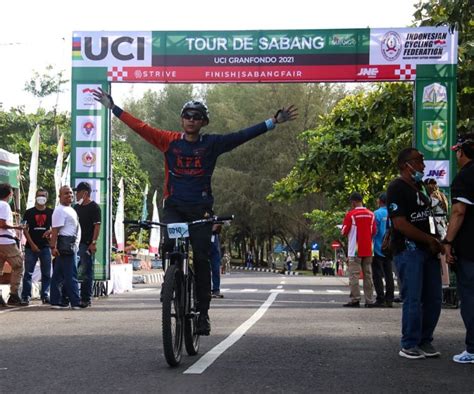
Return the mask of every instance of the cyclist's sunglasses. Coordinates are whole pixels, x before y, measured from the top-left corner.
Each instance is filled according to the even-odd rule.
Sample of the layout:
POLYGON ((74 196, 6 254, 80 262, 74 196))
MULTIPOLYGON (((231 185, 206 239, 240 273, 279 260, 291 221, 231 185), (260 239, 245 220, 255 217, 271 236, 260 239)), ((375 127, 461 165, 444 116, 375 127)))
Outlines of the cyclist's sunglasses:
POLYGON ((204 118, 203 114, 202 114, 198 112, 184 112, 181 117, 187 120, 193 120, 197 121, 205 119, 204 118))

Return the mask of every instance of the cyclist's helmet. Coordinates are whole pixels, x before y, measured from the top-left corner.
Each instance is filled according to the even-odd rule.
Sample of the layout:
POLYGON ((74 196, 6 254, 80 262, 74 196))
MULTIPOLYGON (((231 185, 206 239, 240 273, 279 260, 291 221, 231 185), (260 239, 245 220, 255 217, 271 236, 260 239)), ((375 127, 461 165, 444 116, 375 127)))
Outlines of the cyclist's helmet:
POLYGON ((191 110, 196 111, 202 114, 206 121, 209 123, 209 113, 208 108, 203 102, 199 101, 187 101, 182 108, 181 113, 181 117, 186 112, 184 111, 191 110))

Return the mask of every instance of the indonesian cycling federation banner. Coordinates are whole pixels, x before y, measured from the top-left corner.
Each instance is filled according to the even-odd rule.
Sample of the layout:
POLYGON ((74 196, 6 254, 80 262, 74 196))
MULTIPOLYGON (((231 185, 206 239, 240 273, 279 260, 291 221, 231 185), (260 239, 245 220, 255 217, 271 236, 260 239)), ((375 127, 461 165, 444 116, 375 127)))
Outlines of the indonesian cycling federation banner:
POLYGON ((103 31, 99 32, 79 31, 72 34, 72 125, 71 180, 73 185, 85 180, 92 184, 94 200, 102 207, 103 219, 95 261, 95 280, 109 279, 109 270, 112 220, 111 215, 110 113, 94 100, 91 92, 99 87, 109 91, 111 83, 121 82, 140 83, 248 83, 406 81, 415 82, 415 145, 425 155, 429 175, 436 178, 441 185, 449 185, 455 170, 453 153, 448 148, 455 140, 457 32, 444 27, 371 29, 238 31, 103 31))

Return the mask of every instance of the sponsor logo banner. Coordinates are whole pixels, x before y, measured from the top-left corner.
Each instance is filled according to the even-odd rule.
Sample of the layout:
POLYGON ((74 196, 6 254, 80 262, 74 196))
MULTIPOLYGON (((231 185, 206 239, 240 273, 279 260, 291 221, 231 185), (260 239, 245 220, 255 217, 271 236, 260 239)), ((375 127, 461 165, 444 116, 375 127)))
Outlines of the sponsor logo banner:
POLYGON ((447 121, 434 120, 432 121, 422 121, 422 142, 423 146, 427 151, 434 152, 439 152, 447 148, 447 121))
POLYGON ((97 142, 101 141, 101 116, 77 116, 76 119, 76 134, 75 132, 76 141, 86 141, 97 142))
POLYGON ((450 169, 449 160, 424 160, 425 166, 424 175, 425 173, 424 179, 430 178, 434 178, 437 182, 440 187, 450 187, 450 169))
POLYGON ((105 31, 101 32, 73 32, 72 57, 73 67, 102 67, 115 65, 146 66, 151 65, 152 53, 152 32, 148 31, 142 32, 116 32, 105 31))
POLYGON ((92 91, 102 87, 102 85, 96 84, 78 84, 76 88, 76 110, 102 110, 102 105, 94 99, 93 94, 92 96, 92 91))
POLYGON ((422 109, 438 109, 436 110, 447 108, 448 101, 447 90, 446 86, 439 83, 435 83, 428 85, 423 88, 422 105, 422 109))
POLYGON ((399 29, 370 29, 370 64, 457 64, 457 32, 451 34, 446 26, 439 27, 426 27, 399 29))
POLYGON ((78 173, 100 173, 102 169, 101 164, 101 147, 77 147, 76 150, 76 166, 75 171, 78 173))

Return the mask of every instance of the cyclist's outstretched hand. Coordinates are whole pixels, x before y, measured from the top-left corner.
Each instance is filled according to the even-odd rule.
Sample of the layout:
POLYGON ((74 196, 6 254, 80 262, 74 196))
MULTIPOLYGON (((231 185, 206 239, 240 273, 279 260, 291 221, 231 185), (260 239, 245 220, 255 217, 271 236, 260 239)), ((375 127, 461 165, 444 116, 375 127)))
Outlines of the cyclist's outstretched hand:
POLYGON ((109 94, 99 87, 98 90, 93 90, 92 94, 93 94, 95 100, 99 102, 107 108, 109 109, 113 109, 115 105, 113 100, 110 94, 109 94))
POLYGON ((278 110, 274 116, 274 123, 277 124, 283 123, 287 121, 291 121, 297 118, 298 114, 297 109, 294 105, 290 105, 289 107, 284 107, 278 110))

